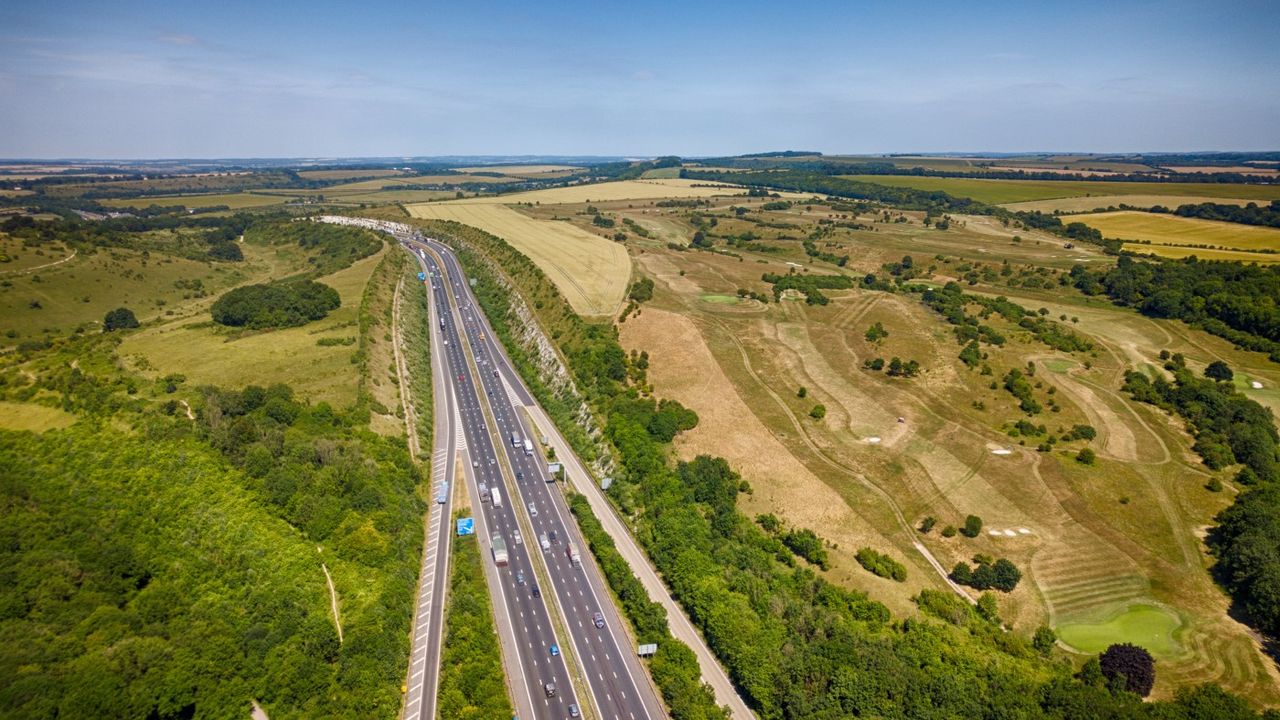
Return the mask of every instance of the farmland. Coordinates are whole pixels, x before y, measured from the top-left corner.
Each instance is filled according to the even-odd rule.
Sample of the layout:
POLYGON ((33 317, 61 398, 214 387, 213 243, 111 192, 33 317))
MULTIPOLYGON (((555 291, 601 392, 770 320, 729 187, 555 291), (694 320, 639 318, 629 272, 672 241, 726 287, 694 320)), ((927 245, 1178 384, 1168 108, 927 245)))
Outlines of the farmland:
POLYGON ((505 205, 450 203, 410 205, 408 209, 414 217, 455 221, 481 229, 505 239, 535 262, 556 284, 578 313, 590 316, 613 315, 620 307, 630 274, 630 262, 623 246, 564 222, 531 218, 505 205))
POLYGON ((1251 202, 1259 201, 1236 198, 1183 196, 1173 195, 1088 195, 1075 197, 1056 198, 1047 200, 1037 200, 1002 204, 1006 209, 1017 211, 1036 211, 1046 213, 1085 213, 1123 205, 1146 209, 1157 205, 1173 209, 1184 204, 1196 204, 1210 202, 1220 204, 1246 205, 1251 202))
MULTIPOLYGON (((669 198, 705 198, 721 196, 744 195, 745 189, 732 186, 707 187, 705 183, 683 179, 621 181, 596 184, 585 184, 505 195, 500 198, 502 204, 528 203, 533 204, 564 204, 669 198)), ((492 204, 496 199, 480 197, 457 200, 457 204, 492 204)))
POLYGON ((1129 241, 1142 241, 1157 245, 1210 248, 1241 251, 1280 250, 1280 229, 1193 218, 1133 211, 1120 211, 1074 216, 1073 220, 1084 223, 1101 231, 1105 237, 1129 241))
POLYGON ((245 192, 236 193, 147 196, 123 199, 108 199, 100 202, 107 207, 140 209, 155 205, 163 207, 184 206, 190 208, 201 207, 226 206, 232 210, 263 207, 280 204, 289 198, 272 194, 245 192))
POLYGON ((1197 183, 1180 183, 1025 180, 871 175, 849 175, 844 177, 865 182, 930 191, 941 191, 959 197, 967 197, 990 204, 1015 203, 1069 197, 1131 195, 1152 195, 1243 199, 1260 202, 1280 199, 1280 186, 1197 183))

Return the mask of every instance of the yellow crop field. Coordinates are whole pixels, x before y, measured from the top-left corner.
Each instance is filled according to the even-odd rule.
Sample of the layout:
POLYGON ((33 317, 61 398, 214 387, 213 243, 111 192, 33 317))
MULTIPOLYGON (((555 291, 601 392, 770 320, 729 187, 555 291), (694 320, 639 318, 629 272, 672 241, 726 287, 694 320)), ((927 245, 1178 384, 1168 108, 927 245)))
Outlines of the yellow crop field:
POLYGON ((1076 216, 1072 219, 1084 223, 1101 231, 1105 237, 1129 241, 1148 241, 1153 244, 1162 245, 1250 251, 1265 250, 1280 251, 1280 229, 1135 211, 1119 211, 1076 216))
POLYGON ((410 205, 406 207, 413 217, 457 221, 501 237, 525 255, 544 271, 579 314, 590 316, 613 315, 619 310, 630 278, 630 260, 624 247, 565 222, 534 219, 506 206, 490 202, 485 204, 441 203, 410 205))
POLYGON ((1234 261, 1248 263, 1271 264, 1280 263, 1280 254, 1229 250, 1208 249, 1184 246, 1132 243, 1124 243, 1124 250, 1142 254, 1148 254, 1177 259, 1195 256, 1201 260, 1215 260, 1234 261))
POLYGON ((1148 208, 1158 205, 1172 209, 1185 204, 1213 203, 1243 206, 1251 202, 1260 202, 1255 200, 1201 196, 1154 195, 1097 195, 1093 196, 1072 197, 1009 203, 1001 206, 1014 211, 1037 211, 1047 213, 1059 212, 1066 213, 1088 212, 1115 206, 1126 205, 1142 208, 1148 208))
POLYGON ((109 199, 100 201, 103 205, 111 207, 144 208, 154 205, 165 207, 181 205, 190 208, 225 205, 234 210, 272 205, 284 202, 288 198, 277 195, 259 194, 244 192, 240 193, 202 194, 139 197, 124 199, 109 199))
POLYGON ((610 182, 578 185, 510 194, 499 197, 481 197, 459 200, 449 204, 493 204, 499 202, 503 204, 533 203, 548 204, 565 204, 627 200, 643 200, 665 198, 700 198, 722 196, 745 195, 745 188, 727 185, 706 188, 706 182, 683 179, 654 179, 610 182))

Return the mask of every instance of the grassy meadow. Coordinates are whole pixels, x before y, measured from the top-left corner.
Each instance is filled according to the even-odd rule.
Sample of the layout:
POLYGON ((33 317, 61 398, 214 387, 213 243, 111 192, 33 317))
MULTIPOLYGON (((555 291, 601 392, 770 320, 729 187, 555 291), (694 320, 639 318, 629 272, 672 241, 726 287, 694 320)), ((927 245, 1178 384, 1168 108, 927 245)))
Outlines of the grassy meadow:
POLYGON ((185 375, 191 383, 237 387, 250 384, 265 385, 281 382, 290 384, 302 395, 338 406, 347 406, 355 401, 359 380, 359 369, 351 360, 356 348, 349 344, 319 345, 321 339, 357 339, 359 307, 366 283, 387 249, 317 280, 338 290, 342 305, 325 318, 302 326, 259 333, 243 332, 213 324, 205 312, 145 328, 128 336, 118 351, 136 370, 150 377, 161 377, 174 373, 185 375))

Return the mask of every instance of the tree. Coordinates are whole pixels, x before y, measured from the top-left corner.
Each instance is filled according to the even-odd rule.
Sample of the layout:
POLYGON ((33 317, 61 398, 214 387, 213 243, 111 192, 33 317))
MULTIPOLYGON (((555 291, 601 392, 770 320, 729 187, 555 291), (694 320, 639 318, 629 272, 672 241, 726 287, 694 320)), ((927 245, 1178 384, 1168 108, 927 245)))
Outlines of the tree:
POLYGON ((1077 454, 1075 458, 1077 462, 1086 465, 1094 465, 1096 461, 1096 453, 1090 448, 1086 447, 1081 449, 1077 454))
POLYGON ((961 529, 961 533, 968 537, 973 538, 977 537, 981 531, 983 526, 983 522, 981 518, 975 515, 968 515, 965 520, 964 527, 961 529))
POLYGON ((884 338, 888 337, 889 333, 880 322, 876 322, 868 328, 865 334, 865 339, 869 342, 877 343, 884 338))
POLYGON ((807 388, 804 386, 800 386, 797 392, 797 397, 802 399, 807 396, 807 388))
POLYGON ((1128 643, 1112 644, 1099 658, 1100 667, 1104 676, 1111 680, 1118 676, 1123 676, 1125 689, 1145 698, 1151 692, 1155 679, 1154 660, 1148 651, 1140 647, 1128 643))
POLYGON ((1032 639, 1032 644, 1033 648, 1043 655, 1047 655, 1052 651, 1057 639, 1056 634, 1048 625, 1041 625, 1035 632, 1032 639))
POLYGON ((816 404, 812 409, 809 414, 812 418, 819 420, 823 419, 826 413, 826 409, 824 405, 820 404, 816 404))
POLYGON ((1205 377, 1219 381, 1232 381, 1234 374, 1230 367, 1224 361, 1216 360, 1209 364, 1206 368, 1204 372, 1205 377))
POLYGON ((209 248, 208 255, 213 259, 237 262, 243 260, 243 254, 239 245, 232 241, 216 243, 209 248))
POLYGON ((114 331, 120 329, 129 329, 139 327, 139 322, 133 312, 129 308, 120 307, 108 312, 105 317, 103 322, 104 332, 114 331))
POLYGON ((919 532, 926 534, 930 532, 935 527, 937 520, 932 516, 927 516, 922 521, 919 527, 919 532))

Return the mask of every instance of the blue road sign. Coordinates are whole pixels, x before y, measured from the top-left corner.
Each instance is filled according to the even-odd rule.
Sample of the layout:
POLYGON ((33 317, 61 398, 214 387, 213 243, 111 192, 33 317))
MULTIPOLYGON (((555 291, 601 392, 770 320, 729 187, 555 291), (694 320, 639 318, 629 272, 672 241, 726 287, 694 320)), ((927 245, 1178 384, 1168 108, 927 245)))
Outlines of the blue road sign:
POLYGON ((474 535, 474 518, 462 518, 457 520, 457 536, 474 535))

